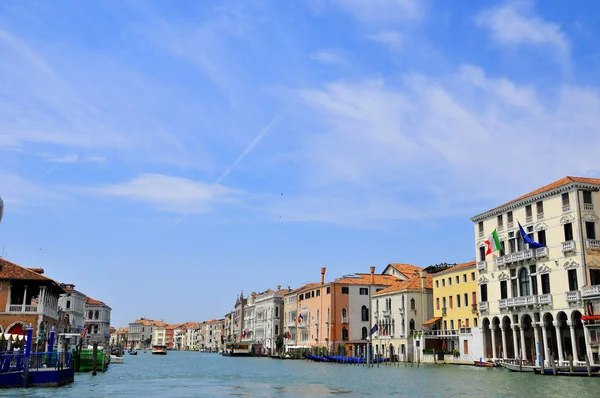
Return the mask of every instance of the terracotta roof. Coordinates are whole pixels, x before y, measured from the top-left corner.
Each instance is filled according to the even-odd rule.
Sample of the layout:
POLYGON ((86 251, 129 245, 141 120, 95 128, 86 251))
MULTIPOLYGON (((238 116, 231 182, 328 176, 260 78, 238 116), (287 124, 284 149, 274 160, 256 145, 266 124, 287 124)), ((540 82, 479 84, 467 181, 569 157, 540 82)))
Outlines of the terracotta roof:
POLYGON ((91 305, 107 305, 103 302, 89 297, 86 297, 86 304, 91 305))
POLYGON ((26 268, 13 263, 4 259, 0 259, 0 280, 32 280, 36 281, 45 282, 53 285, 62 292, 65 290, 55 281, 31 269, 26 268))
POLYGON ((411 277, 414 273, 415 269, 419 271, 423 269, 422 268, 411 264, 395 263, 391 263, 387 265, 390 266, 406 276, 407 278, 411 277))
MULTIPOLYGON (((409 278, 409 279, 398 282, 372 295, 377 296, 393 292, 401 291, 406 290, 422 290, 422 283, 420 274, 416 274, 409 278)), ((426 274, 426 289, 433 289, 433 279, 431 274, 426 274)))
POLYGON ((470 261, 472 262, 469 262, 457 265, 434 274, 433 275, 434 278, 438 276, 443 274, 447 274, 458 270, 466 268, 474 267, 476 266, 476 262, 474 261, 470 261))
POLYGON ((294 290, 290 291, 290 293, 299 293, 305 290, 313 289, 322 285, 319 283, 308 283, 294 290))
MULTIPOLYGON (((348 277, 342 277, 334 281, 334 283, 339 284, 367 285, 371 284, 371 274, 356 274, 356 276, 348 277)), ((384 275, 374 274, 373 277, 374 283, 372 284, 379 285, 391 285, 401 280, 393 275, 384 275)))
POLYGON ((567 176, 559 180, 553 182, 547 185, 537 189, 519 197, 494 208, 481 214, 484 214, 490 211, 496 210, 514 203, 539 194, 567 185, 571 183, 576 183, 596 185, 600 185, 600 179, 596 178, 592 178, 571 176, 567 176))

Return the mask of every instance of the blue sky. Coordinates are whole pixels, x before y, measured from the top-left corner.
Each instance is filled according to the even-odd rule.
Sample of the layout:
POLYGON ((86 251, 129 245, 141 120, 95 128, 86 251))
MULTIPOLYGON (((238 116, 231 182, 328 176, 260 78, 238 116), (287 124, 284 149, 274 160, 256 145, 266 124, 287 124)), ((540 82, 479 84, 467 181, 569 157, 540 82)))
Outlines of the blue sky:
POLYGON ((0 247, 6 259, 28 267, 45 267, 48 277, 75 284, 83 293, 112 305, 115 327, 142 316, 176 322, 221 317, 232 308, 237 294, 318 280, 320 267, 327 266, 327 280, 397 261, 423 265, 474 260, 473 229, 469 217, 566 175, 599 176, 600 133, 600 11, 589 2, 360 0, 248 1, 1 1, 0 11, 0 194, 5 202, 5 215, 0 228, 0 247))

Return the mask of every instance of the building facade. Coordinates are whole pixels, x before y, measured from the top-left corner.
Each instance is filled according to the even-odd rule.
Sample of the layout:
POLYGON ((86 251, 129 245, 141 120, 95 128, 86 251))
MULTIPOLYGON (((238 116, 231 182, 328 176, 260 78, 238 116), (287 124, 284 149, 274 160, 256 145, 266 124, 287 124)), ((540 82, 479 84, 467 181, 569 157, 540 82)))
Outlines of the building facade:
POLYGON ((87 296, 84 306, 84 314, 85 324, 87 328, 87 332, 85 336, 85 340, 87 344, 91 344, 95 343, 102 344, 108 344, 110 337, 110 322, 111 308, 101 301, 88 297, 87 296))
POLYGON ((521 359, 534 364, 551 358, 563 365, 571 355, 575 362, 582 362, 587 354, 593 364, 600 363, 598 355, 598 322, 594 314, 600 313, 600 244, 598 226, 600 203, 600 179, 566 177, 498 207, 473 217, 479 288, 479 307, 484 354, 488 358, 521 359), (486 254, 486 238, 496 229, 501 248, 499 252, 486 254), (518 222, 522 225, 525 234, 534 244, 527 242, 520 233, 518 222))
POLYGON ((81 333, 85 324, 84 312, 84 308, 86 297, 84 294, 75 289, 75 285, 71 284, 63 284, 65 293, 61 294, 58 301, 59 318, 61 319, 59 330, 63 333, 81 333))
POLYGON ((276 353, 276 340, 278 336, 282 335, 283 331, 284 307, 284 296, 292 291, 288 289, 282 291, 281 286, 277 286, 277 291, 270 290, 257 296, 255 300, 255 306, 256 322, 255 326, 256 336, 256 342, 262 345, 267 355, 276 353))

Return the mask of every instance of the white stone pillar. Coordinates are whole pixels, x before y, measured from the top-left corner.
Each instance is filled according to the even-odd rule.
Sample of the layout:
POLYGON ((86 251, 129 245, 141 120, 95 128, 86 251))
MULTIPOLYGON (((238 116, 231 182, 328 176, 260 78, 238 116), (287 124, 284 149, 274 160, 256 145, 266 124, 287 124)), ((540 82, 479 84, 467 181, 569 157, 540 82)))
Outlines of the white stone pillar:
POLYGON ((559 361, 559 365, 563 365, 564 361, 563 349, 562 344, 562 339, 560 329, 560 322, 556 321, 552 324, 554 324, 556 330, 556 334, 558 351, 559 361))
POLYGON ((497 359, 496 347, 496 343, 495 332, 497 330, 497 326, 495 325, 491 325, 491 331, 492 351, 492 359, 495 360, 497 359))
POLYGON ((521 349, 521 359, 523 360, 527 360, 526 340, 525 339, 524 328, 522 327, 520 327, 520 331, 521 349))
POLYGON ((584 324, 583 327, 584 331, 584 335, 586 347, 586 352, 591 365, 592 363, 593 365, 593 356, 591 348, 590 340, 591 340, 589 329, 584 324))
MULTIPOLYGON (((539 326, 532 322, 532 326, 534 331, 534 346, 535 358, 533 358, 533 361, 536 366, 539 366, 538 359, 537 354, 538 356, 538 343, 540 342, 539 337, 539 331, 538 327, 539 326)), ((541 346, 539 355, 542 356, 541 350, 541 346)))
POLYGON ((570 335, 573 355, 573 359, 574 363, 579 361, 578 355, 577 344, 574 325, 572 321, 568 321, 567 324, 569 325, 570 331, 570 335))
POLYGON ((506 329, 503 327, 501 327, 502 346, 502 357, 503 359, 507 359, 508 357, 506 349, 507 348, 506 339, 506 329))
POLYGON ((542 333, 543 345, 544 350, 543 352, 545 364, 546 362, 550 367, 550 351, 548 341, 547 331, 545 323, 541 322, 542 333))
POLYGON ((484 327, 481 328, 482 331, 481 336, 482 334, 483 354, 483 358, 487 358, 487 339, 486 332, 484 327))
POLYGON ((24 294, 23 299, 22 310, 20 311, 25 312, 26 299, 27 293, 27 285, 25 285, 24 288, 24 294))
POLYGON ((516 324, 514 324, 512 328, 513 332, 513 345, 514 355, 514 359, 516 359, 520 357, 519 352, 518 337, 517 339, 518 329, 518 325, 516 324))

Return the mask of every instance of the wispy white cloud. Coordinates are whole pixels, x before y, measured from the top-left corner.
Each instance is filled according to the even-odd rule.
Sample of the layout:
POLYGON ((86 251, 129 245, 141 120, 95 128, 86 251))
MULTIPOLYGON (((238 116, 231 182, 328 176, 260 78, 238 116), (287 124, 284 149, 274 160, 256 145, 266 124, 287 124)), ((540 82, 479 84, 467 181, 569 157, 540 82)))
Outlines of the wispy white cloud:
POLYGON ((328 64, 345 64, 347 61, 344 55, 339 52, 330 50, 331 51, 327 51, 323 50, 324 51, 319 51, 311 54, 310 57, 313 60, 328 64))
POLYGON ((219 205, 232 205, 239 202, 243 192, 217 184, 212 184, 180 177, 176 177, 160 174, 143 174, 129 181, 96 187, 85 188, 82 192, 128 199, 132 201, 143 202, 156 206, 160 210, 175 213, 186 213, 193 214, 204 213, 219 205))
POLYGON ((10 212, 12 207, 21 208, 24 206, 47 206, 61 199, 61 195, 49 190, 42 186, 34 182, 28 180, 16 174, 4 170, 0 170, 0 195, 5 203, 5 221, 10 212))
POLYGON ((373 41, 390 46, 390 47, 395 48, 401 47, 403 43, 403 35, 399 32, 395 30, 391 30, 389 31, 385 31, 374 34, 367 35, 367 38, 373 41))
POLYGON ((508 46, 531 45, 540 45, 553 47, 563 56, 567 56, 570 51, 570 45, 568 40, 560 25, 543 19, 535 14, 533 7, 533 2, 528 0, 518 0, 500 4, 500 5, 481 11, 476 17, 475 21, 478 26, 489 29, 494 40, 503 45, 508 46))
POLYGON ((334 0, 337 5, 349 12, 357 19, 364 22, 377 22, 398 21, 419 19, 422 15, 422 11, 423 1, 415 0, 334 0))

